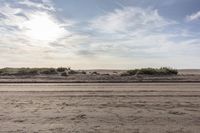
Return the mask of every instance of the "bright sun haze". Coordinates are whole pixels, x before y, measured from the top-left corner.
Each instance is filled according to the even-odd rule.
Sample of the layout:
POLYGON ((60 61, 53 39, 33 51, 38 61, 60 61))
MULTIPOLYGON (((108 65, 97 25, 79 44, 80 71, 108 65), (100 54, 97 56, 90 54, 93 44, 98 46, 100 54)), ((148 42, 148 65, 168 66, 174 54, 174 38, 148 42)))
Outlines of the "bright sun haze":
POLYGON ((60 27, 59 23, 58 25, 56 21, 49 15, 45 13, 37 13, 32 15, 31 15, 29 20, 23 23, 24 27, 28 30, 24 33, 26 33, 26 35, 33 39, 35 39, 45 41, 54 41, 60 37, 65 32, 64 28, 60 27))

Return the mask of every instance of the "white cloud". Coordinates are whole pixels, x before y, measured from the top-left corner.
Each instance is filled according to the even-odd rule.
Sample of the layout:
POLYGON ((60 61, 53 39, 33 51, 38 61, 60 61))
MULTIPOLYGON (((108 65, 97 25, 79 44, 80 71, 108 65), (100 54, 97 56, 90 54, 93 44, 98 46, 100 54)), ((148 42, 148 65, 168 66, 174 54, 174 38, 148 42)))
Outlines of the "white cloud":
POLYGON ((53 6, 51 1, 49 0, 41 0, 41 3, 38 3, 37 1, 37 3, 30 0, 22 0, 18 2, 19 4, 26 5, 26 6, 34 8, 47 10, 51 11, 55 11, 55 8, 53 6))
POLYGON ((21 28, 25 29, 24 30, 25 35, 26 35, 33 39, 42 40, 51 42, 70 34, 70 32, 64 29, 66 28, 62 27, 62 24, 54 18, 48 14, 43 12, 34 12, 34 14, 31 14, 27 17, 30 19, 26 21, 21 24, 21 28))
POLYGON ((45 4, 34 2, 32 1, 31 5, 26 5, 27 3, 22 6, 21 1, 16 1, 12 3, 5 2, 0 5, 0 37, 1 35, 0 42, 0 49, 1 57, 0 62, 4 62, 1 67, 6 66, 10 64, 14 66, 14 68, 16 64, 21 64, 25 66, 33 66, 37 65, 41 63, 41 67, 43 63, 47 65, 50 60, 49 56, 53 56, 57 54, 57 60, 59 56, 63 56, 62 53, 60 55, 59 51, 56 51, 56 48, 51 46, 50 43, 56 42, 62 38, 66 38, 74 33, 69 29, 75 24, 71 20, 65 19, 62 21, 56 17, 56 10, 53 14, 49 7, 47 9, 45 4), (53 49, 56 53, 47 53, 44 51, 52 51, 53 49), (32 6, 37 6, 33 10, 32 6), (26 9, 24 6, 30 7, 26 9))
POLYGON ((192 21, 199 20, 200 18, 200 11, 197 12, 192 14, 186 17, 187 22, 188 21, 192 21))
POLYGON ((167 29, 173 29, 177 23, 162 17, 156 9, 146 9, 131 7, 124 7, 94 18, 87 23, 78 22, 65 18, 61 22, 57 17, 57 12, 53 5, 46 6, 44 1, 39 3, 28 0, 23 0, 14 6, 8 3, 6 4, 0 5, 0 17, 4 17, 0 21, 0 49, 1 57, 0 61, 6 64, 11 65, 16 67, 16 61, 19 66, 65 66, 69 65, 78 68, 88 68, 89 65, 92 68, 129 68, 132 66, 159 66, 166 65, 175 66, 177 61, 180 64, 188 65, 182 59, 186 58, 190 59, 198 55, 200 40, 198 39, 190 39, 182 40, 182 37, 193 37, 194 34, 190 34, 187 30, 182 29, 178 31, 174 30, 171 32, 167 29), (173 37, 180 38, 181 41, 176 42, 172 39, 173 37), (18 4, 26 6, 30 8, 21 8, 18 4))
POLYGON ((94 47, 92 48, 100 49, 104 49, 101 51, 106 51, 107 48, 107 54, 113 54, 132 57, 135 56, 143 56, 147 58, 148 54, 152 56, 167 55, 170 46, 173 42, 169 38, 174 35, 164 32, 169 26, 173 26, 177 22, 170 20, 168 20, 159 15, 157 10, 150 9, 146 9, 130 7, 125 7, 122 9, 117 9, 113 12, 108 13, 95 19, 91 21, 91 29, 96 32, 100 33, 94 40, 94 44, 90 44, 94 47))
POLYGON ((114 12, 108 13, 95 19, 91 21, 91 24, 92 28, 99 30, 103 32, 107 32, 111 33, 122 32, 130 31, 130 30, 134 31, 142 29, 146 29, 148 30, 156 28, 161 28, 164 26, 175 23, 171 21, 168 21, 159 15, 157 10, 147 9, 137 8, 129 7, 125 7, 122 9, 116 9, 114 12))
POLYGON ((190 39, 191 38, 195 37, 195 33, 189 34, 189 35, 185 33, 189 33, 186 29, 178 28, 178 23, 174 21, 166 19, 159 14, 157 10, 151 9, 146 9, 130 7, 125 7, 122 9, 117 9, 112 12, 107 13, 94 19, 90 22, 91 30, 96 33, 92 38, 92 42, 87 50, 99 55, 100 59, 102 56, 113 58, 111 63, 119 61, 119 57, 125 59, 125 58, 136 65, 138 63, 144 66, 145 62, 149 62, 153 61, 151 65, 160 66, 168 64, 179 67, 181 66, 176 65, 176 61, 187 66, 185 63, 177 61, 183 58, 192 58, 198 55, 198 51, 200 50, 200 47, 198 47, 200 40, 195 40, 195 42, 190 39), (177 42, 174 39, 181 39, 177 42), (174 30, 168 30, 172 28, 174 30), (182 39, 187 37, 188 39, 182 39))
MULTIPOLYGON (((11 38, 15 38, 19 40, 19 43, 22 38, 31 44, 35 45, 35 42, 39 41, 43 41, 37 45, 41 45, 41 43, 43 43, 42 45, 44 45, 57 40, 57 39, 62 38, 71 34, 69 30, 67 28, 73 25, 73 22, 69 20, 64 23, 57 19, 54 15, 55 14, 51 14, 49 10, 33 10, 24 8, 16 7, 11 7, 9 3, 7 3, 0 6, 0 12, 4 18, 0 20, 0 27, 2 30, 0 31, 0 35, 3 37, 7 38, 8 41, 10 37, 11 38)), ((37 5, 37 3, 34 4, 37 5)))

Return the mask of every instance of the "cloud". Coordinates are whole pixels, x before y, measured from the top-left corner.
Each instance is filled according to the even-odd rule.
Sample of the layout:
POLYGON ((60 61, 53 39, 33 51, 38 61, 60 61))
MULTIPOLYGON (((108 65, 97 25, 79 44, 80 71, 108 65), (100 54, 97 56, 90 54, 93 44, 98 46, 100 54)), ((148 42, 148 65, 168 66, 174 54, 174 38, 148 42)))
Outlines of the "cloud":
POLYGON ((199 20, 200 18, 200 11, 197 12, 192 14, 188 16, 186 16, 186 20, 188 21, 192 21, 199 20))
MULTIPOLYGON (((63 38, 67 38, 69 36, 74 32, 70 30, 74 23, 66 18, 62 20, 57 18, 56 14, 56 10, 53 10, 53 5, 46 6, 47 3, 44 3, 44 1, 31 1, 25 0, 27 1, 15 1, 11 2, 7 1, 3 2, 0 6, 0 49, 1 57, 0 61, 6 61, 1 58, 6 58, 7 62, 5 64, 34 64, 34 60, 36 62, 49 61, 49 55, 44 52, 47 51, 56 51, 58 55, 63 56, 58 51, 54 50, 55 48, 50 45, 52 43, 63 38), (11 63, 13 61, 16 63, 11 63), (22 2, 27 2, 25 3, 22 2)), ((56 55, 51 53, 50 57, 56 55)))
POLYGON ((99 33, 98 36, 93 37, 93 44, 91 44, 94 50, 100 50, 106 54, 110 54, 123 56, 128 57, 139 56, 148 57, 152 56, 153 57, 157 56, 158 57, 162 55, 168 56, 168 49, 173 42, 169 38, 174 35, 170 33, 165 32, 169 27, 178 24, 174 21, 166 19, 159 15, 158 10, 154 9, 146 9, 131 7, 123 7, 125 8, 115 10, 104 15, 98 17, 92 20, 90 24, 92 31, 99 33))
POLYGON ((69 65, 78 68, 99 68, 128 68, 128 66, 157 66, 170 65, 175 66, 177 62, 187 65, 184 61, 183 58, 191 59, 199 55, 200 45, 199 47, 200 41, 197 34, 189 32, 188 30, 178 26, 178 22, 167 19, 160 15, 158 10, 150 8, 146 9, 135 7, 123 7, 100 15, 90 19, 86 22, 72 20, 61 16, 54 6, 54 4, 50 1, 46 3, 44 0, 40 1, 30 0, 24 0, 20 1, 16 1, 13 3, 5 2, 0 5, 0 32, 0 51, 2 57, 0 61, 6 64, 14 66, 17 64, 21 64, 23 66, 46 66, 69 65))
POLYGON ((41 0, 41 2, 35 2, 32 0, 22 0, 18 2, 19 4, 27 6, 32 8, 41 9, 52 11, 55 11, 55 9, 52 4, 54 4, 49 0, 41 0))
POLYGON ((0 13, 2 17, 4 18, 0 20, 0 26, 1 30, 0 33, 3 39, 4 37, 8 40, 12 38, 17 38, 19 43, 21 39, 24 40, 28 40, 26 41, 30 43, 29 44, 35 45, 39 41, 43 41, 39 44, 43 43, 43 45, 44 45, 50 42, 56 41, 57 39, 65 37, 70 35, 70 31, 67 28, 74 24, 73 23, 73 22, 69 20, 64 23, 55 16, 56 15, 50 12, 52 11, 49 11, 49 8, 42 8, 44 7, 46 7, 45 4, 35 2, 26 0, 27 1, 23 1, 17 2, 14 5, 10 3, 3 3, 0 9, 0 13), (30 5, 37 5, 39 6, 38 8, 41 8, 44 10, 27 9, 20 6, 18 5, 23 4, 20 2, 28 2, 33 3, 30 5), (42 6, 38 5, 44 5, 42 6))
POLYGON ((157 10, 147 9, 138 8, 132 7, 125 7, 122 9, 117 9, 113 11, 115 12, 111 12, 97 18, 91 21, 91 24, 92 28, 96 29, 102 32, 116 33, 117 32, 124 32, 128 31, 133 30, 148 29, 161 28, 167 25, 175 23, 173 21, 169 21, 165 19, 159 15, 157 10))
MULTIPOLYGON (((112 58, 112 61, 110 63, 121 61, 123 61, 119 59, 125 59, 129 60, 131 64, 137 65, 137 63, 146 64, 140 62, 153 62, 158 66, 162 66, 162 64, 168 64, 164 61, 168 61, 169 65, 176 66, 175 58, 177 62, 183 58, 195 57, 195 56, 199 55, 198 52, 200 49, 199 45, 200 41, 199 39, 191 40, 196 37, 196 34, 190 32, 186 29, 179 27, 179 23, 175 21, 167 19, 163 17, 159 14, 158 10, 149 8, 150 9, 146 9, 135 7, 124 7, 121 9, 117 9, 112 12, 108 12, 103 15, 97 17, 89 22, 91 32, 93 32, 90 37, 92 41, 87 49, 91 53, 96 57, 103 58, 112 58)), ((184 64, 183 62, 180 63, 184 64)))

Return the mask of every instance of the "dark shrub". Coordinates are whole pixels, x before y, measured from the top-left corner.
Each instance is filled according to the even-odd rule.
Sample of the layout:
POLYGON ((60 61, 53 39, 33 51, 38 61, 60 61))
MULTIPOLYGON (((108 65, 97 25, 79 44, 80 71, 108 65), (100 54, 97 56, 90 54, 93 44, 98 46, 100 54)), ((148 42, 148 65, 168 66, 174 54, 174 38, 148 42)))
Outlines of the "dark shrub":
POLYGON ((137 74, 139 70, 137 69, 133 69, 135 70, 129 70, 125 72, 120 74, 120 76, 131 76, 137 74))
POLYGON ((94 75, 101 75, 97 72, 95 71, 90 74, 94 75))
POLYGON ((161 67, 163 68, 160 68, 160 71, 166 74, 172 74, 177 75, 178 74, 178 70, 170 68, 165 67, 161 67))
POLYGON ((68 69, 63 67, 62 67, 58 67, 60 68, 57 68, 57 72, 63 72, 68 69))
POLYGON ((133 69, 135 70, 128 70, 126 73, 130 75, 135 75, 138 71, 138 69, 133 69))
POLYGON ((69 75, 65 72, 63 72, 62 71, 61 76, 67 76, 69 75))
POLYGON ((76 74, 79 73, 73 70, 69 70, 68 73, 69 74, 76 74))
POLYGON ((179 72, 175 69, 164 67, 160 68, 145 68, 139 69, 129 70, 124 73, 121 74, 121 76, 131 76, 136 74, 143 75, 177 75, 178 73, 179 72))
POLYGON ((120 76, 132 76, 128 74, 129 73, 123 72, 125 73, 121 73, 120 76))
POLYGON ((0 75, 13 75, 17 72, 17 68, 9 68, 8 67, 0 69, 0 75))
POLYGON ((38 73, 37 69, 31 68, 33 69, 29 68, 19 68, 15 75, 37 75, 38 73))
POLYGON ((53 68, 43 68, 40 73, 43 74, 48 74, 46 75, 51 74, 57 74, 56 70, 53 68))
POLYGON ((158 70, 153 68, 143 68, 139 70, 138 69, 138 74, 140 74, 153 75, 158 74, 158 70))
POLYGON ((85 71, 81 71, 81 74, 86 74, 86 72, 85 71))
POLYGON ((1 68, 0 70, 0 75, 4 74, 3 73, 3 70, 1 68))
POLYGON ((113 73, 117 74, 118 72, 117 71, 113 71, 113 73))

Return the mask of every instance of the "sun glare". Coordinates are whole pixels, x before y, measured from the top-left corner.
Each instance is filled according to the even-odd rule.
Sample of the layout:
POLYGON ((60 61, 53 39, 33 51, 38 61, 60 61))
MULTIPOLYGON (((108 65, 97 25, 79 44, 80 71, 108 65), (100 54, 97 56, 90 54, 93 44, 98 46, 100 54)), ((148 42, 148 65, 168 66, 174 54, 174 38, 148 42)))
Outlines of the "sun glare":
POLYGON ((44 41, 48 41, 49 42, 54 41, 60 37, 65 33, 65 29, 58 24, 51 16, 45 13, 41 13, 33 15, 32 15, 28 21, 24 23, 24 25, 26 28, 27 29, 25 33, 28 36, 33 39, 44 41))

